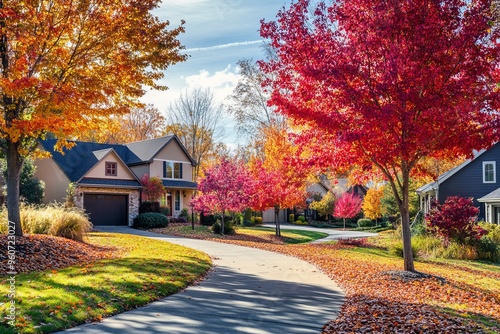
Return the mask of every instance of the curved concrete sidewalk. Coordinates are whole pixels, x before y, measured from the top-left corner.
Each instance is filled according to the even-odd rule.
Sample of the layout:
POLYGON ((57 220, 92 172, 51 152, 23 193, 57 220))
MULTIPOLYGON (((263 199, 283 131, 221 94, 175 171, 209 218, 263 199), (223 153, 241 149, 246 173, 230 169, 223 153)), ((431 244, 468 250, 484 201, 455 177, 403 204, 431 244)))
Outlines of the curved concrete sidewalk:
MULTIPOLYGON (((311 231, 327 233, 328 235, 327 237, 313 241, 312 243, 322 243, 336 240, 340 239, 361 238, 373 237, 379 235, 376 233, 357 231, 346 230, 327 228, 319 228, 300 225, 295 225, 288 223, 281 223, 280 226, 282 230, 290 229, 311 231)), ((265 224, 262 226, 275 229, 275 224, 265 224)))
POLYGON ((147 232, 125 227, 102 227, 100 231, 135 234, 166 241, 203 251, 213 257, 214 269, 199 285, 192 286, 181 292, 150 304, 144 307, 104 319, 102 322, 82 325, 65 331, 71 333, 121 333, 202 333, 206 334, 245 333, 319 333, 326 322, 336 318, 344 299, 344 294, 336 284, 314 266, 304 261, 284 255, 262 250, 215 242, 175 237, 147 232))

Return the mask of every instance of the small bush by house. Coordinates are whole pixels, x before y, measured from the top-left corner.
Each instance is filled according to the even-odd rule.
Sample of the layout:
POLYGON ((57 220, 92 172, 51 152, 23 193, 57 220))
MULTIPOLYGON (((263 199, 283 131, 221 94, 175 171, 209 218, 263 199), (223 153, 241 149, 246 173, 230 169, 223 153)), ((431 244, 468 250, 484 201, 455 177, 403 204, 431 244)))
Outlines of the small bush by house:
POLYGON ((367 218, 362 218, 358 220, 357 223, 359 227, 369 227, 374 226, 374 224, 372 220, 367 218))
POLYGON ((145 213, 150 212, 161 213, 160 203, 156 201, 143 201, 145 202, 141 202, 139 209, 139 213, 145 213))
MULTIPOLYGON (((231 235, 235 233, 235 230, 233 225, 231 221, 225 221, 224 224, 224 234, 229 235, 231 235)), ((220 234, 221 232, 221 224, 220 220, 217 220, 212 227, 212 230, 214 234, 220 234)))
POLYGON ((145 212, 147 213, 142 213, 137 216, 134 220, 134 227, 139 228, 159 228, 168 226, 168 220, 166 216, 160 213, 152 212, 145 212))
POLYGON ((262 225, 263 223, 263 218, 261 217, 255 217, 254 220, 254 224, 257 225, 262 225))

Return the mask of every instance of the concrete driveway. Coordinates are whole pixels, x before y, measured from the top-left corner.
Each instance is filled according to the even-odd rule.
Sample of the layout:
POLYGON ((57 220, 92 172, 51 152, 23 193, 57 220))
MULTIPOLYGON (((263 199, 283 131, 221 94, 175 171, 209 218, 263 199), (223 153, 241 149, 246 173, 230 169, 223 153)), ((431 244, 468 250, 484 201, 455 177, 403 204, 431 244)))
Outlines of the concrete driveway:
MULTIPOLYGON (((379 235, 376 233, 357 231, 353 231, 337 229, 327 228, 318 228, 307 226, 299 225, 295 225, 287 223, 281 223, 280 226, 282 230, 290 229, 299 230, 303 230, 321 232, 328 234, 328 236, 324 238, 313 241, 312 243, 321 243, 340 239, 361 238, 373 237, 379 235)), ((265 224, 262 226, 270 228, 275 229, 275 224, 265 224)))
POLYGON ((319 333, 325 323, 336 318, 344 299, 344 294, 334 282, 314 266, 304 261, 284 255, 262 250, 208 241, 174 237, 137 230, 126 227, 97 228, 102 231, 134 234, 175 243, 202 251, 212 256, 215 268, 199 285, 192 286, 183 291, 141 308, 110 317, 99 323, 86 324, 64 331, 70 333, 114 333, 118 334, 139 333, 199 333, 208 334, 257 333, 261 334, 280 333, 319 333))

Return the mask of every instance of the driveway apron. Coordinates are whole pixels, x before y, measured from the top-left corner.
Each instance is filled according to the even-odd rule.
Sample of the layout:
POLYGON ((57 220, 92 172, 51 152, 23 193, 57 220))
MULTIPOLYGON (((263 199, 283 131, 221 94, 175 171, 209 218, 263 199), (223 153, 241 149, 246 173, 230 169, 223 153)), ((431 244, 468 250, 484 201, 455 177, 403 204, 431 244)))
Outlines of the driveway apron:
POLYGON ((65 331, 63 333, 121 333, 198 333, 202 334, 263 333, 289 334, 298 333, 319 333, 325 323, 336 318, 344 299, 344 294, 334 282, 314 266, 296 258, 263 250, 209 241, 175 237, 137 230, 126 227, 99 227, 99 231, 133 234, 166 241, 199 250, 211 256, 215 266, 208 276, 198 285, 191 286, 180 292, 143 307, 107 318, 101 322, 82 325, 65 331))

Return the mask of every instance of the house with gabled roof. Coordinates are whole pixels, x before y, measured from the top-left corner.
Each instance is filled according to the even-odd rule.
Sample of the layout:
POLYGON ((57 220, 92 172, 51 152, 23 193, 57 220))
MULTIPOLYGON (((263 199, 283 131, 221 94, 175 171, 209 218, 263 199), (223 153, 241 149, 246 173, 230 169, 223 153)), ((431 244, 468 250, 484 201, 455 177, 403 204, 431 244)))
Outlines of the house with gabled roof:
POLYGON ((493 223, 500 224, 500 181, 496 176, 496 166, 500 166, 500 142, 488 149, 475 152, 473 158, 450 170, 439 176, 435 181, 418 188, 416 192, 419 196, 420 204, 420 209, 426 213, 430 210, 432 201, 436 200, 442 204, 448 196, 453 196, 470 197, 474 199, 474 203, 480 210, 478 219, 493 223))
POLYGON ((196 164, 175 134, 174 135, 126 144, 106 144, 76 141, 71 142, 74 146, 61 152, 54 150, 55 139, 41 140, 38 149, 51 152, 51 157, 34 161, 37 168, 35 177, 45 182, 45 203, 65 201, 70 184, 74 185, 74 201, 77 206, 85 209, 94 225, 132 225, 134 217, 138 214, 142 187, 139 179, 145 174, 160 178, 165 188, 165 193, 160 199, 161 205, 169 208, 171 216, 178 216, 183 208, 189 208, 189 202, 198 185, 193 180, 193 168, 196 164))

